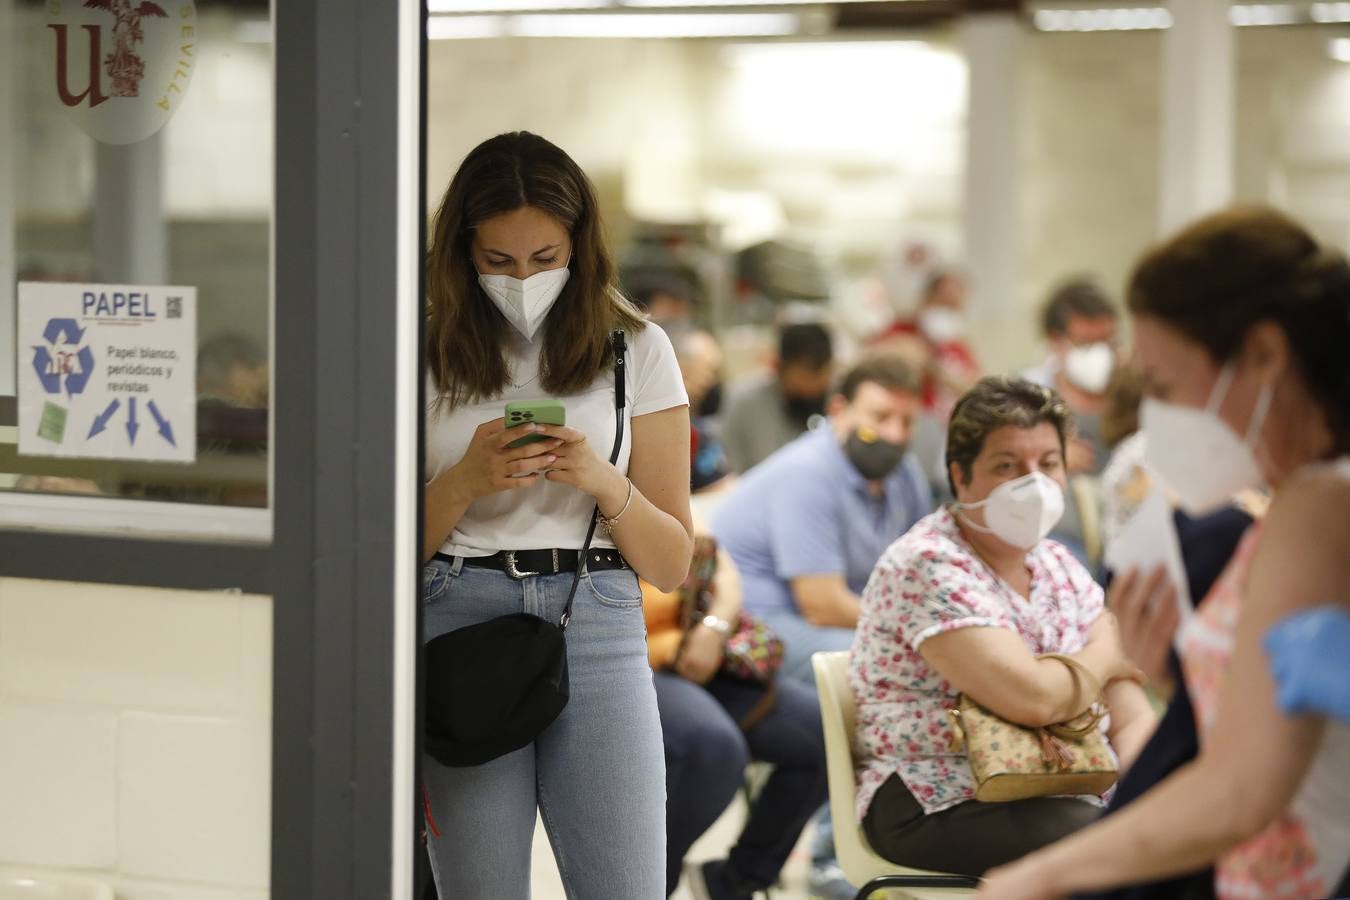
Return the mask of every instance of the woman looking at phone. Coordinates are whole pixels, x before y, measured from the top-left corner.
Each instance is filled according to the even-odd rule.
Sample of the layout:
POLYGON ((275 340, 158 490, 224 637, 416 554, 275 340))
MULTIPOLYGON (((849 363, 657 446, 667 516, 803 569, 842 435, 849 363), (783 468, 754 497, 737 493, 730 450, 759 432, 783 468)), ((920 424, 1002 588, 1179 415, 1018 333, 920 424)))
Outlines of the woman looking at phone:
POLYGON ((663 747, 645 641, 638 576, 666 591, 677 588, 689 571, 692 549, 689 497, 689 415, 682 380, 670 342, 618 292, 590 180, 562 150, 534 134, 519 132, 495 136, 470 152, 453 178, 435 217, 428 261, 429 360, 424 541, 424 640, 505 614, 524 612, 557 621, 566 603, 593 508, 604 518, 585 559, 566 637, 571 700, 532 744, 478 766, 449 767, 424 759, 429 854, 441 897, 527 899, 535 812, 541 813, 569 897, 663 898, 665 814, 663 747), (614 465, 608 461, 615 432, 613 329, 626 333, 626 408, 622 449, 614 465), (563 401, 566 425, 528 423, 507 428, 503 411, 547 399, 563 401), (508 445, 530 435, 541 438, 513 448, 508 445))

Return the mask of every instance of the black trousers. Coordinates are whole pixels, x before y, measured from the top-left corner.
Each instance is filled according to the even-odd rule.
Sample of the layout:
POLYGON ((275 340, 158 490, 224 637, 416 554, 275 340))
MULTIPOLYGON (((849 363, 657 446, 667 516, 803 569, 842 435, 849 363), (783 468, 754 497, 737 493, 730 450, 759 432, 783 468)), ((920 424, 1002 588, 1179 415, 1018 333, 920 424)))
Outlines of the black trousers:
POLYGON ((899 777, 893 774, 878 790, 863 821, 864 831, 875 852, 903 866, 981 877, 987 870, 1010 862, 1054 842, 1097 820, 1100 809, 1079 799, 1047 797, 989 804, 972 800, 927 816, 899 777))

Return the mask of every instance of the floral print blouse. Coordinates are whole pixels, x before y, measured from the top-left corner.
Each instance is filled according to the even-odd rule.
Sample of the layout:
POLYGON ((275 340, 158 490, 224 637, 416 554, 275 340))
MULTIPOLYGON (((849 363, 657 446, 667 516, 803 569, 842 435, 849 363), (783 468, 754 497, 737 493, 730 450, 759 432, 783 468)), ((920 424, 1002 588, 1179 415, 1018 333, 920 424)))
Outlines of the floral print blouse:
MULTIPOLYGON (((1346 761, 1350 756, 1350 729, 1329 723, 1323 742, 1291 806, 1260 833, 1223 854, 1216 863, 1215 894, 1221 900, 1303 900, 1330 896, 1331 885, 1342 876, 1350 859, 1350 831, 1344 806, 1346 761)), ((1220 695, 1230 665, 1250 565, 1259 544, 1261 525, 1250 527, 1224 572, 1183 630, 1180 650, 1184 677, 1192 697, 1198 732, 1203 747, 1217 718, 1220 695)))
POLYGON ((929 637, 965 627, 1002 627, 1018 632, 1032 653, 1075 653, 1087 643, 1090 627, 1105 607, 1102 589, 1062 545, 1044 539, 1026 555, 1026 563, 1031 576, 1030 598, 1024 598, 993 573, 963 539, 951 511, 944 508, 926 517, 886 550, 864 590, 850 661, 850 683, 857 701, 856 745, 859 759, 857 813, 863 819, 878 788, 893 774, 897 774, 928 815, 973 798, 975 786, 964 751, 948 748, 952 736, 947 710, 956 706, 959 693, 925 661, 918 649, 929 637))

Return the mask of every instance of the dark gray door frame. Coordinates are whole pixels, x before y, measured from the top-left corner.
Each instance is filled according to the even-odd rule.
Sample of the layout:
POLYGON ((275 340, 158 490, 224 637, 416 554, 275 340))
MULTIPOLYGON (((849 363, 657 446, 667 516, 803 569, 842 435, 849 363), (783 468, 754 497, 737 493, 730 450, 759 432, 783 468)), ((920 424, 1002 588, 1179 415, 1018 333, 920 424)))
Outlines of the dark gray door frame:
POLYGON ((271 896, 288 900, 410 899, 416 852, 417 671, 420 642, 421 367, 425 14, 420 0, 278 0, 274 3, 275 119, 273 526, 273 545, 177 541, 0 529, 0 559, 7 576, 194 589, 240 589, 274 596, 271 896))
POLYGON ((274 5, 277 62, 275 272, 276 397, 273 580, 275 620, 271 895, 288 900, 368 900, 410 894, 413 854, 414 704, 419 558, 420 283, 422 219, 420 131, 422 14, 418 0, 283 0, 274 5))

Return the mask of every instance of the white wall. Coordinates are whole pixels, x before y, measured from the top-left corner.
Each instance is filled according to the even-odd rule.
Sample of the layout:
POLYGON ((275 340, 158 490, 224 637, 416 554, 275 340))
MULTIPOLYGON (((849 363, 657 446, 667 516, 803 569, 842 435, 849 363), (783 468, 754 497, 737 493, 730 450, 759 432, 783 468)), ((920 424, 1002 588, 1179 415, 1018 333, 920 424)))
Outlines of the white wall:
POLYGON ((118 900, 262 900, 268 896, 270 831, 271 600, 260 596, 4 579, 0 584, 0 865, 77 873, 116 885, 118 900))

